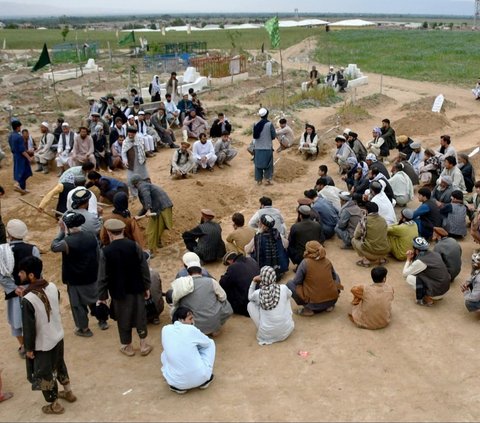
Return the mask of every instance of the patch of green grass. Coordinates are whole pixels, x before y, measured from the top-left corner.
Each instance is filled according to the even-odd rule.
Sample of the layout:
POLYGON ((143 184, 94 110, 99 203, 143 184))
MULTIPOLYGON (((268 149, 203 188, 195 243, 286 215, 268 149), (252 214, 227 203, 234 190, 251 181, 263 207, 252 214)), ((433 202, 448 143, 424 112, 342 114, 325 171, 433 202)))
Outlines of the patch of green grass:
MULTIPOLYGON (((285 109, 291 108, 296 109, 302 108, 323 107, 328 106, 339 101, 340 99, 331 87, 317 87, 319 88, 309 90, 305 92, 301 91, 292 95, 292 90, 286 89, 285 98, 285 109)), ((260 103, 265 106, 272 109, 283 109, 283 93, 281 87, 277 87, 268 90, 260 95, 260 103)))
POLYGON ((322 63, 344 66, 354 62, 364 73, 372 72, 414 80, 448 83, 454 83, 466 86, 473 85, 477 78, 480 66, 480 57, 478 53, 478 46, 480 42, 480 33, 463 31, 387 30, 367 29, 365 30, 340 30, 319 34, 319 40, 315 56, 316 60, 322 63))
MULTIPOLYGON (((266 50, 271 48, 268 34, 264 28, 257 29, 231 30, 194 31, 190 35, 186 32, 168 31, 164 37, 160 32, 136 32, 136 38, 141 37, 146 38, 151 46, 155 43, 178 43, 191 41, 207 42, 207 49, 232 50, 232 43, 245 50, 250 49, 260 50, 263 42, 266 50)), ((7 49, 41 49, 44 42, 50 48, 63 42, 60 31, 56 30, 18 29, 5 29, 0 31, 0 38, 6 38, 7 49)), ((109 31, 91 31, 77 30, 78 45, 82 46, 84 42, 98 41, 100 49, 106 49, 109 41, 112 49, 119 49, 115 30, 109 31)), ((280 28, 281 46, 283 50, 320 31, 320 29, 302 28, 280 28)), ((66 42, 76 43, 74 31, 70 31, 74 33, 67 37, 66 42)), ((119 39, 124 36, 125 32, 119 32, 119 39)))

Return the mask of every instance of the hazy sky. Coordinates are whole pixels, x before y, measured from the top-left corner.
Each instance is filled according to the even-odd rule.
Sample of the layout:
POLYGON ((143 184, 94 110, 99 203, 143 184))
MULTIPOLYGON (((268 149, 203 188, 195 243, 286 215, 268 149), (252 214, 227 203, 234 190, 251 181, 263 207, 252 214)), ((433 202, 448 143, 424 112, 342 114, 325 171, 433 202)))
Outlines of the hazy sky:
POLYGON ((304 12, 327 13, 380 13, 437 14, 473 15, 474 1, 458 0, 398 0, 394 1, 378 0, 342 0, 338 1, 326 0, 279 0, 258 2, 258 0, 224 1, 220 0, 202 0, 195 2, 190 2, 182 0, 142 0, 138 1, 126 0, 83 0, 79 1, 51 0, 0 0, 0 16, 25 15, 73 15, 77 14, 134 13, 141 14, 150 12, 154 14, 168 13, 207 12, 293 12, 297 7, 300 14, 304 12))

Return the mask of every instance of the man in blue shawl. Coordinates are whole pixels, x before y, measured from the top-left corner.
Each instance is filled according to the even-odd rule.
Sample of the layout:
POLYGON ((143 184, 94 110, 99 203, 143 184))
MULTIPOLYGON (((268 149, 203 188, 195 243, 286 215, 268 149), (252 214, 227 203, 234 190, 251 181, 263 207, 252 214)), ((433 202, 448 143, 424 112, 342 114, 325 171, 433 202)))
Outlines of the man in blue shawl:
POLYGON ((272 185, 272 180, 274 167, 273 158, 273 141, 276 137, 276 132, 273 125, 268 119, 268 110, 262 107, 258 113, 261 119, 253 126, 254 153, 255 179, 258 185, 262 184, 263 179, 265 179, 267 185, 272 185))
POLYGON ((30 163, 33 159, 26 151, 24 140, 21 134, 21 121, 15 120, 11 123, 12 131, 9 136, 8 142, 13 155, 13 173, 14 179, 19 184, 14 186, 15 191, 19 192, 23 195, 27 193, 26 184, 27 179, 32 176, 32 172, 30 163))

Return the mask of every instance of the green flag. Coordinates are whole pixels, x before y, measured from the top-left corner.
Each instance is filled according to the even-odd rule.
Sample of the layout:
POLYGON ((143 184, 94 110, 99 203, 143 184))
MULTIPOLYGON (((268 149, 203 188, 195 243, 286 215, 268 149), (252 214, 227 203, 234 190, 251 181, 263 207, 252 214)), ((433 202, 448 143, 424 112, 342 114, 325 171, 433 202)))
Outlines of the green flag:
POLYGON ((134 31, 132 31, 129 33, 124 37, 120 40, 119 40, 118 44, 121 46, 123 46, 130 43, 134 43, 135 41, 134 31))
POLYGON ((32 69, 32 73, 38 70, 51 63, 46 43, 45 43, 43 47, 43 49, 39 58, 37 62, 32 69))
POLYGON ((280 42, 279 23, 277 15, 276 17, 272 18, 265 23, 265 27, 270 37, 271 44, 272 48, 279 48, 280 42))

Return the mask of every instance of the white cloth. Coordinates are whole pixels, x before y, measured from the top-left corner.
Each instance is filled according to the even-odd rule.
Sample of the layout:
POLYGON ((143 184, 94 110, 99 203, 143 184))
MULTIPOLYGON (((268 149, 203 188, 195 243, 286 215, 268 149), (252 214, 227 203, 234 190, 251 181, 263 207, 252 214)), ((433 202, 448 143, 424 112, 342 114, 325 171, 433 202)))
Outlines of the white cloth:
POLYGON ((408 201, 411 201, 414 197, 414 189, 411 180, 405 172, 401 171, 397 171, 388 181, 393 191, 395 197, 401 197, 408 198, 408 201))
POLYGON ((167 102, 169 101, 166 101, 164 102, 166 114, 168 120, 177 119, 178 114, 179 116, 179 111, 176 105, 173 101, 167 102))
POLYGON ((200 140, 197 140, 193 145, 193 151, 192 151, 195 162, 202 167, 205 168, 207 167, 207 163, 210 167, 214 166, 217 159, 215 153, 213 144, 211 140, 207 140, 205 144, 202 144, 200 140), (202 157, 206 157, 206 161, 202 161, 202 157))
POLYGON ((144 143, 145 151, 149 152, 154 150, 154 140, 152 136, 148 134, 148 127, 145 121, 137 121, 137 127, 138 129, 137 136, 142 139, 143 143, 144 143))
POLYGON ((392 225, 397 223, 397 219, 396 217, 394 208, 391 202, 383 191, 371 198, 371 201, 377 204, 379 209, 379 215, 383 217, 386 221, 388 225, 392 225))
MULTIPOLYGON (((89 190, 92 194, 89 200, 88 211, 90 213, 98 217, 97 203, 97 199, 94 193, 93 192, 89 190)), ((80 186, 71 190, 67 195, 67 210, 71 211, 75 211, 72 207, 72 197, 75 192, 79 190, 84 190, 85 188, 86 187, 80 186)))
POLYGON ((311 137, 312 136, 308 133, 304 139, 304 134, 303 133, 299 141, 299 151, 306 153, 312 154, 316 154, 318 152, 317 148, 318 142, 318 135, 317 137, 316 133, 312 141, 311 137))
POLYGON ((177 307, 179 300, 194 291, 194 282, 192 276, 186 276, 175 279, 172 283, 172 291, 173 289, 172 295, 173 307, 177 307))
POLYGON ((215 356, 215 345, 214 341, 202 333, 199 329, 192 325, 182 323, 178 321, 174 323, 164 326, 162 330, 162 343, 163 351, 161 355, 162 369, 162 373, 168 384, 182 390, 195 388, 207 382, 211 377, 213 371, 215 356))
POLYGON ((44 290, 48 298, 51 307, 50 318, 49 322, 45 307, 45 306, 38 296, 32 292, 29 293, 23 298, 30 302, 34 308, 35 312, 36 340, 35 338, 35 351, 49 351, 55 347, 64 337, 64 331, 62 326, 59 305, 58 291, 54 283, 49 283, 47 287, 44 290))
POLYGON ((333 206, 338 210, 336 211, 340 211, 341 207, 340 199, 338 195, 342 190, 334 186, 326 185, 319 193, 319 195, 331 202, 333 206))
POLYGON ((276 307, 270 310, 265 310, 260 307, 260 289, 256 290, 256 284, 252 282, 249 289, 248 297, 249 301, 247 309, 257 328, 257 340, 260 345, 266 345, 285 340, 290 335, 294 328, 294 322, 292 316, 292 312, 290 300, 292 295, 290 289, 285 285, 280 285, 280 300, 276 307))

